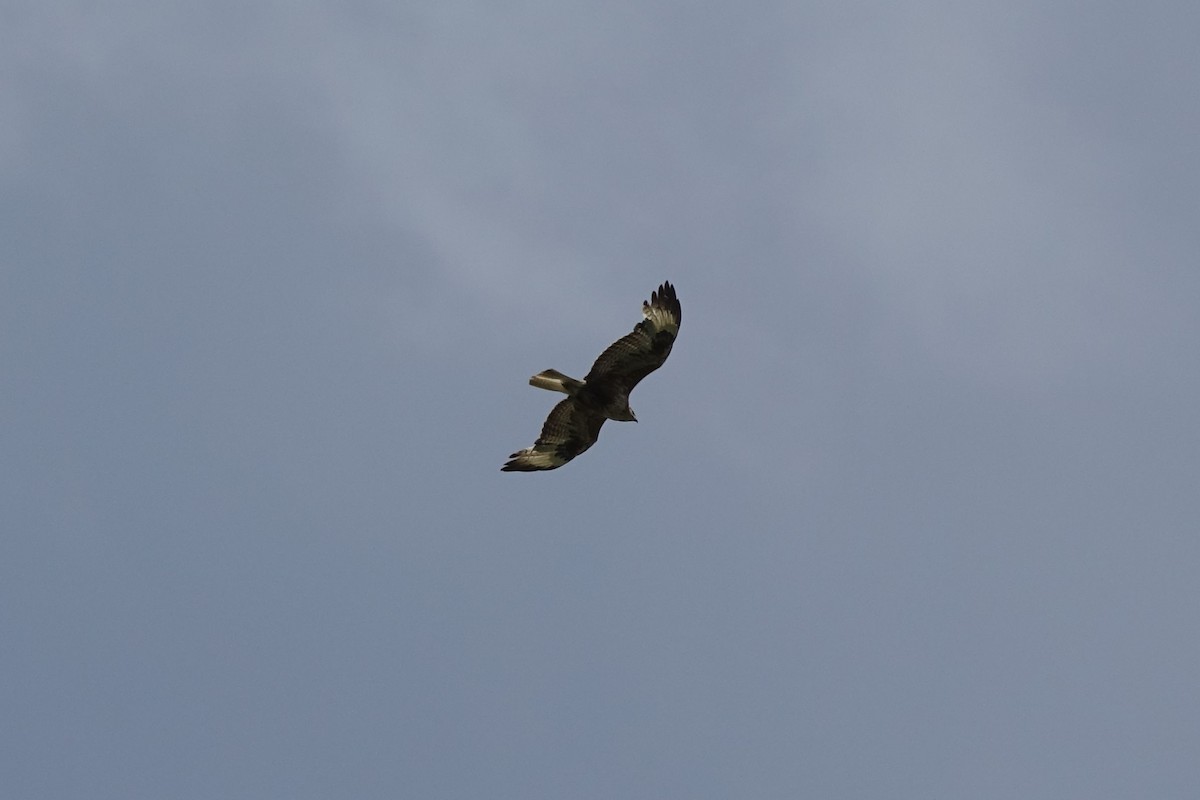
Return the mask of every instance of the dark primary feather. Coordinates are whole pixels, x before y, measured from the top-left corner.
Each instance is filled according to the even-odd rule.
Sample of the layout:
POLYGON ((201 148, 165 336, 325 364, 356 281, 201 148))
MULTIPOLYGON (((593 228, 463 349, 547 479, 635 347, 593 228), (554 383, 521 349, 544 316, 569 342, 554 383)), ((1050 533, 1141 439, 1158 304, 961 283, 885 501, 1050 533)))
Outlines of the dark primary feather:
POLYGON ((644 303, 644 310, 659 310, 673 325, 674 330, 657 328, 649 319, 644 319, 636 325, 633 331, 610 345, 596 360, 584 380, 589 384, 606 383, 626 394, 634 388, 640 380, 663 364, 671 351, 681 320, 681 306, 677 298, 674 287, 668 282, 664 282, 656 291, 652 292, 650 301, 644 303))
POLYGON ((596 441, 605 417, 586 407, 573 396, 558 403, 551 411, 544 424, 540 435, 533 446, 511 454, 510 460, 502 467, 502 471, 532 471, 553 469, 564 464, 588 449, 596 441))

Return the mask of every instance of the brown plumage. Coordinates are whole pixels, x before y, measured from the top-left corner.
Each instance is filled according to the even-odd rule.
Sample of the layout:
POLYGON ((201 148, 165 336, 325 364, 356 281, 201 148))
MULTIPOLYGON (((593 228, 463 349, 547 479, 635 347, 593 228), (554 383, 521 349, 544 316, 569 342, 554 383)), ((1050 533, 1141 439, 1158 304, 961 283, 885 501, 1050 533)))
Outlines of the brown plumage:
POLYGON ((673 286, 665 281, 642 306, 643 320, 636 325, 634 330, 605 349, 581 382, 555 370, 546 370, 530 378, 530 384, 536 387, 565 393, 569 396, 552 409, 534 445, 512 454, 502 471, 537 471, 557 468, 585 451, 594 443, 605 420, 637 421, 628 402, 629 393, 647 375, 662 365, 670 353, 681 323, 681 308, 673 286))

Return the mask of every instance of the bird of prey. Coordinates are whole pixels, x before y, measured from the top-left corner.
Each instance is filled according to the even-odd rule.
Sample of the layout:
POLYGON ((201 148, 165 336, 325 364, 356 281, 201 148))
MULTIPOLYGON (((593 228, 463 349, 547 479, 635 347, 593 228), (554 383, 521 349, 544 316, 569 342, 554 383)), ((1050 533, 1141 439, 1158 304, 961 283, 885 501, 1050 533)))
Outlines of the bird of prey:
POLYGON ((540 435, 532 446, 512 454, 502 471, 534 471, 555 469, 581 454, 594 444, 606 419, 637 422, 629 403, 629 392, 647 375, 661 366, 670 353, 681 323, 681 307, 674 288, 669 282, 663 282, 642 307, 643 319, 632 331, 609 346, 597 359, 583 380, 577 380, 553 369, 545 370, 530 378, 529 383, 534 387, 563 392, 569 396, 553 408, 545 422, 540 435))

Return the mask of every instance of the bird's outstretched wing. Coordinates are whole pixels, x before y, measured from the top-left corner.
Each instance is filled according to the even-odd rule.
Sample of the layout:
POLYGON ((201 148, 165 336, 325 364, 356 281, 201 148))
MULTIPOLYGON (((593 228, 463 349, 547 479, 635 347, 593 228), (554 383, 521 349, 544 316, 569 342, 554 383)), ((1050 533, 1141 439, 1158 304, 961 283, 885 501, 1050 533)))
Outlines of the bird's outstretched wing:
POLYGON ((681 307, 672 284, 664 281, 651 295, 650 300, 643 303, 643 320, 636 325, 633 331, 612 344, 597 358, 585 379, 585 383, 598 387, 602 385, 616 393, 627 395, 640 380, 663 364, 670 353, 681 323, 681 307))
POLYGON ((510 459, 501 469, 505 471, 534 471, 555 469, 587 450, 597 440, 600 429, 605 420, 604 416, 586 408, 572 396, 560 402, 552 409, 543 426, 541 434, 532 446, 511 454, 510 459))

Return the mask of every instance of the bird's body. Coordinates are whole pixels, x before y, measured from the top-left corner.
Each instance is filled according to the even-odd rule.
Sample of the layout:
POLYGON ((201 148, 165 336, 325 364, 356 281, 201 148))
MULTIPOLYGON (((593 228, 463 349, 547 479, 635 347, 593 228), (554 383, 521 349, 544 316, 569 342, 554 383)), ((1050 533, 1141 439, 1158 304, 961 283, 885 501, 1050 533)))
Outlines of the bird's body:
POLYGON ((636 325, 633 331, 610 345, 597 359, 584 380, 577 380, 555 370, 546 370, 530 378, 530 384, 536 387, 565 393, 569 396, 557 404, 551 411, 535 444, 511 455, 509 460, 501 469, 505 471, 531 471, 555 469, 585 451, 597 440, 600 429, 606 420, 637 421, 629 403, 629 394, 641 379, 664 363, 672 348, 681 320, 681 307, 672 285, 665 281, 643 305, 643 320, 636 325))

